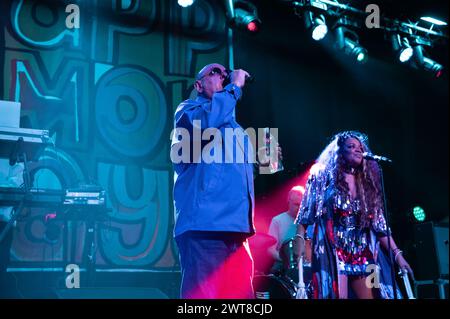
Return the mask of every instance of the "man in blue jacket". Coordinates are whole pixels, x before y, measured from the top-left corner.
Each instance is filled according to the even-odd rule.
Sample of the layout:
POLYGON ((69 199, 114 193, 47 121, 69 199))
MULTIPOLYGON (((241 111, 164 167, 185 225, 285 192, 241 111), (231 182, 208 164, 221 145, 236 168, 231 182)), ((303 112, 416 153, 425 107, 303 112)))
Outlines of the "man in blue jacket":
POLYGON ((253 217, 254 199, 253 176, 253 150, 249 137, 235 119, 235 107, 242 94, 242 89, 249 74, 243 70, 235 70, 228 74, 224 66, 214 63, 206 66, 198 73, 194 86, 197 92, 197 98, 183 101, 177 108, 174 118, 174 134, 172 142, 171 156, 175 172, 174 190, 175 222, 174 234, 179 250, 182 275, 181 298, 254 298, 252 286, 253 263, 247 240, 254 232, 253 217), (190 137, 189 146, 190 150, 182 161, 174 161, 175 155, 179 155, 181 138, 183 132, 190 137), (205 152, 204 133, 209 132, 209 141, 215 145, 211 153, 205 152), (233 132, 237 135, 230 139, 223 138, 227 130, 233 132), (224 86, 224 81, 228 75, 230 83, 224 86), (214 157, 213 161, 206 159, 204 154, 214 157), (222 139, 217 139, 216 134, 221 135, 222 139))

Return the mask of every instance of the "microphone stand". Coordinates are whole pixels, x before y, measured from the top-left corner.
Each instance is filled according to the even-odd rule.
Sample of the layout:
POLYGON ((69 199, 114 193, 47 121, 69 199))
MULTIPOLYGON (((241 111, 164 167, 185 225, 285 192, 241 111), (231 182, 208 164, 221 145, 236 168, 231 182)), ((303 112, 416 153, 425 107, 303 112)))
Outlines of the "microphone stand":
POLYGON ((388 248, 389 258, 391 265, 391 275, 393 288, 394 300, 398 299, 397 292, 397 286, 395 278, 395 262, 391 248, 391 231, 389 225, 389 219, 387 207, 386 197, 384 183, 383 173, 382 168, 379 161, 377 161, 379 169, 380 169, 381 185, 383 197, 384 208, 384 212, 386 223, 388 242, 388 248))

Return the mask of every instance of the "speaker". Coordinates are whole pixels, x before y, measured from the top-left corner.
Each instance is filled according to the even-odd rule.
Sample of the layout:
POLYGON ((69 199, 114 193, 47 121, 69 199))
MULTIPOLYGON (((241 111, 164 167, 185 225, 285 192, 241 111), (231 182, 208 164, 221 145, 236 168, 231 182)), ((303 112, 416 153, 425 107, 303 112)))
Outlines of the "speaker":
POLYGON ((448 278, 449 272, 448 237, 449 233, 448 225, 446 226, 434 225, 433 222, 424 223, 415 225, 414 235, 416 246, 416 250, 417 264, 415 268, 415 275, 418 280, 435 280, 441 278, 448 278))
POLYGON ((430 281, 432 282, 418 282, 416 288, 416 299, 449 299, 449 286, 448 281, 436 282, 430 281))
POLYGON ((123 287, 90 287, 88 288, 82 288, 60 289, 56 290, 56 294, 58 299, 169 299, 169 297, 160 290, 156 288, 123 287))

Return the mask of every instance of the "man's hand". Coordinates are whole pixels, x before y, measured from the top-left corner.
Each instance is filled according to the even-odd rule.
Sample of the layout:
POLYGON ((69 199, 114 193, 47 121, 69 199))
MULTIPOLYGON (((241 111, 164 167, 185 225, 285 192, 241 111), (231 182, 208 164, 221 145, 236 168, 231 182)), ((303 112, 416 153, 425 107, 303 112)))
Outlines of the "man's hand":
POLYGON ((246 77, 249 77, 249 73, 241 69, 237 69, 237 70, 232 71, 230 78, 232 84, 234 84, 239 87, 242 88, 245 84, 246 77))

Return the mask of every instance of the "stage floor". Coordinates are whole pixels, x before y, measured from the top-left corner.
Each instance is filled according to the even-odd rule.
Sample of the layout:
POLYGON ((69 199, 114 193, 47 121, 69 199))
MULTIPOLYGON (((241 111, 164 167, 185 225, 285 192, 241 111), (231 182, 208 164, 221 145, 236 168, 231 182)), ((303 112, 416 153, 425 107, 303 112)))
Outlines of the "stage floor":
POLYGON ((68 274, 61 268, 9 268, 5 278, 0 279, 0 298, 37 299, 177 299, 179 296, 179 291, 181 275, 179 271, 157 271, 137 269, 98 269, 88 281, 86 272, 82 268, 80 271, 80 283, 79 288, 67 288, 66 281, 68 274))

